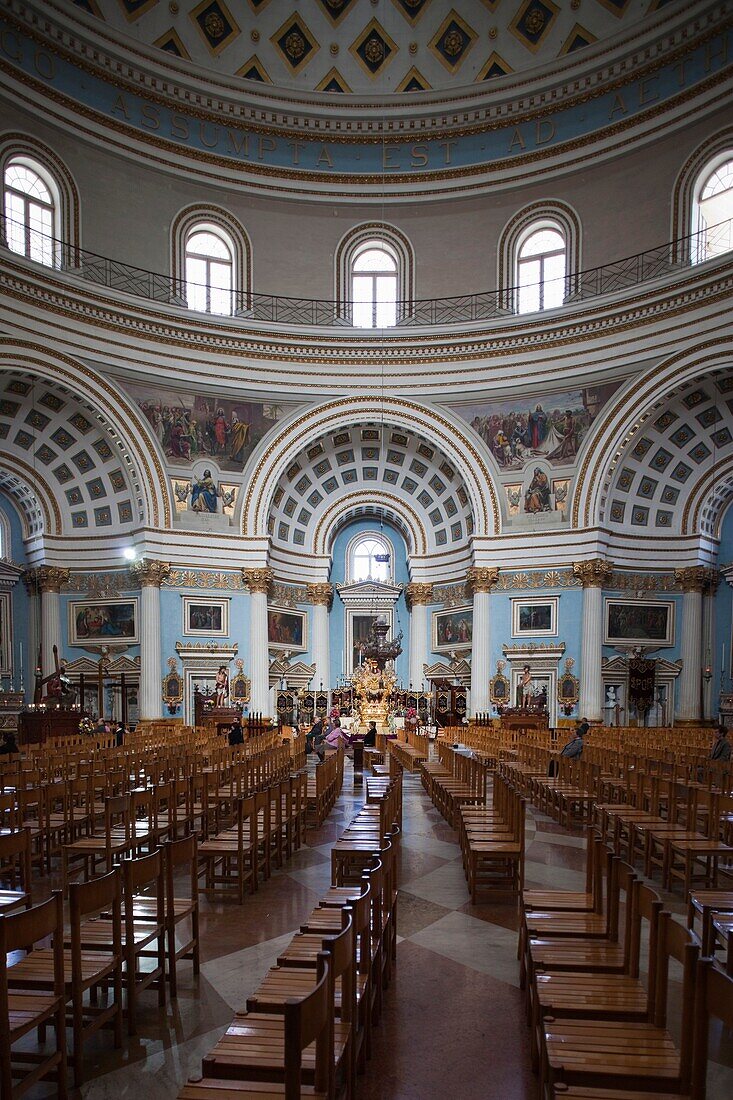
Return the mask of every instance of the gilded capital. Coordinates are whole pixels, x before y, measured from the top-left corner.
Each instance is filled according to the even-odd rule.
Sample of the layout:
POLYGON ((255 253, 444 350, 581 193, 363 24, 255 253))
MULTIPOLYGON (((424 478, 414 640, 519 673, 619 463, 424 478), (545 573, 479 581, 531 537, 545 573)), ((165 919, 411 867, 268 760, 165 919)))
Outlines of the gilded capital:
POLYGON ((133 579, 139 583, 141 587, 159 587, 170 572, 170 564, 155 559, 143 558, 130 564, 130 573, 133 579))
POLYGON ((433 596, 433 587, 431 583, 412 582, 407 585, 405 591, 408 608, 417 605, 426 605, 432 602, 433 596))
POLYGON ((497 582, 499 574, 499 567, 471 567, 467 570, 466 579, 466 585, 468 592, 472 595, 478 592, 490 592, 492 588, 497 582))
POLYGON ((68 569, 44 565, 26 573, 26 582, 29 586, 34 585, 38 591, 59 593, 61 588, 70 579, 70 570, 68 569))
POLYGON ((714 571, 702 566, 693 566, 688 568, 674 569, 675 584, 684 592, 703 592, 711 582, 714 571))
POLYGON ((263 593, 268 594, 273 580, 274 574, 272 568, 267 567, 263 568, 246 568, 242 569, 242 576, 251 593, 263 593))
POLYGON ((307 586, 308 599, 311 604, 330 606, 333 598, 333 584, 326 582, 319 582, 317 583, 309 583, 307 586))
POLYGON ((610 583, 613 569, 612 563, 599 558, 573 563, 573 573, 581 582, 583 588, 602 588, 610 583))

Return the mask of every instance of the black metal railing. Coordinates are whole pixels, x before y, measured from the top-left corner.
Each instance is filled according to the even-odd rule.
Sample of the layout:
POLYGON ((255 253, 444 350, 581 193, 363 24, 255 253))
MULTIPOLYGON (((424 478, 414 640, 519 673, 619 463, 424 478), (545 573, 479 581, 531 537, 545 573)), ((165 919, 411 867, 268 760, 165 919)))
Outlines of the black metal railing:
MULTIPOLYGON (((208 315, 243 317, 253 321, 291 326, 353 326, 354 306, 367 304, 354 301, 335 301, 255 293, 251 291, 224 291, 124 263, 81 248, 18 223, 0 213, 0 245, 27 258, 62 271, 75 278, 132 296, 187 309, 189 300, 213 302, 214 307, 205 311, 208 315)), ((733 218, 700 231, 613 262, 562 277, 562 305, 632 288, 733 251, 733 218)), ((393 325, 398 326, 452 326, 492 320, 525 312, 519 308, 521 299, 533 288, 524 286, 435 299, 397 300, 393 325)), ((364 337, 390 326, 358 328, 364 337)))

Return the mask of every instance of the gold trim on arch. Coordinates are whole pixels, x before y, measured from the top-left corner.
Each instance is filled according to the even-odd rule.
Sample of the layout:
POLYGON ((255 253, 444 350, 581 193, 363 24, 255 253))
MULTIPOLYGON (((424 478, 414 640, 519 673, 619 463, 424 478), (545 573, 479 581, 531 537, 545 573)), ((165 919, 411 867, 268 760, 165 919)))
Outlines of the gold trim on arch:
POLYGON ((37 499, 43 512, 46 529, 42 534, 60 537, 64 535, 62 517, 57 502, 55 492, 39 471, 17 456, 10 454, 6 449, 0 458, 0 467, 10 474, 14 474, 28 482, 29 487, 35 491, 39 484, 47 496, 37 493, 37 499), (54 530, 51 521, 51 513, 49 509, 49 502, 52 510, 56 525, 54 530), (13 465, 17 465, 18 469, 13 469, 13 465))
POLYGON ((339 518, 334 513, 345 511, 352 507, 357 506, 360 501, 366 500, 373 505, 378 505, 382 500, 390 502, 390 506, 397 512, 403 512, 411 516, 413 522, 407 524, 412 533, 413 541, 417 542, 416 534, 420 537, 421 549, 415 548, 414 553, 424 557, 428 542, 427 533, 416 511, 400 498, 382 490, 360 490, 347 494, 340 498, 324 511, 315 528, 312 544, 316 549, 316 556, 324 556, 327 552, 325 541, 326 530, 323 537, 324 547, 319 555, 318 547, 322 537, 321 533, 325 525, 329 526, 339 518))

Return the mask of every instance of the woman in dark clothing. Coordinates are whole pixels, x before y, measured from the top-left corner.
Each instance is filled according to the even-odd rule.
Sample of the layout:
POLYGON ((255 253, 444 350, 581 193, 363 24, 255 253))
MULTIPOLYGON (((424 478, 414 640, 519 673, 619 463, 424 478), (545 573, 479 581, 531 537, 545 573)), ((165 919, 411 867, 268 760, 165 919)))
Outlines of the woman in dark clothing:
POLYGON ((375 721, 370 721, 364 740, 364 747, 374 747, 376 744, 376 740, 377 730, 375 721))

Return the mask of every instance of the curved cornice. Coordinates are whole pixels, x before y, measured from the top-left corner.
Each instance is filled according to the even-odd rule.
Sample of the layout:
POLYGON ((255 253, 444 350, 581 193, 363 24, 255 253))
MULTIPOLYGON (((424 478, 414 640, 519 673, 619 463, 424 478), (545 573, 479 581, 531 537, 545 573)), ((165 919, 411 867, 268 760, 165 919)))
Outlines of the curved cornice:
POLYGON ((175 366, 178 379, 202 384, 224 367, 233 384, 272 390, 273 386, 295 386, 301 397, 327 393, 363 393, 369 379, 378 376, 394 392, 446 395, 446 387, 454 386, 463 397, 491 386, 530 386, 541 380, 560 385, 579 368, 572 356, 585 353, 593 377, 629 362, 629 357, 666 354, 693 338, 728 326, 733 285, 733 256, 688 268, 675 277, 544 314, 506 317, 500 322, 449 329, 391 330, 370 336, 363 330, 347 335, 324 329, 302 331, 295 337, 274 325, 257 326, 244 320, 203 317, 175 307, 144 308, 128 296, 91 291, 88 285, 24 262, 6 252, 0 256, 0 317, 10 329, 34 337, 42 330, 75 349, 141 373, 140 363, 148 363, 151 374, 175 366))
POLYGON ((529 172, 536 178, 541 171, 561 172, 602 146, 606 153, 649 139, 708 106, 721 105, 728 66, 723 47, 731 23, 729 2, 698 3, 672 16, 660 12, 645 29, 593 48, 583 58, 541 71, 534 79, 502 80, 487 87, 464 89, 456 96, 408 97, 401 103, 378 101, 346 104, 329 96, 303 101, 271 89, 243 90, 233 82, 195 75, 158 51, 124 45, 75 16, 73 20, 49 2, 39 9, 16 0, 9 0, 10 34, 0 38, 0 64, 15 94, 64 124, 99 138, 118 150, 170 168, 180 168, 233 185, 267 189, 269 193, 308 192, 311 198, 338 196, 344 202, 375 192, 400 200, 419 193, 422 199, 514 182, 529 172))

